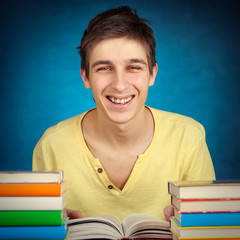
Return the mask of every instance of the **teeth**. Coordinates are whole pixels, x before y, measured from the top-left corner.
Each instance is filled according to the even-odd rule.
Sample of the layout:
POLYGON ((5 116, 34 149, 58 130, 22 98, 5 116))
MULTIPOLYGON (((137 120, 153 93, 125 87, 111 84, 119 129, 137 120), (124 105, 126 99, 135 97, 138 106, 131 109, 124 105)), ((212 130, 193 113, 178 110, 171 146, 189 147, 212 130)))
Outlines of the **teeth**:
POLYGON ((113 97, 109 97, 110 101, 117 104, 125 104, 129 102, 133 97, 132 95, 131 97, 129 97, 125 99, 120 99, 113 97))

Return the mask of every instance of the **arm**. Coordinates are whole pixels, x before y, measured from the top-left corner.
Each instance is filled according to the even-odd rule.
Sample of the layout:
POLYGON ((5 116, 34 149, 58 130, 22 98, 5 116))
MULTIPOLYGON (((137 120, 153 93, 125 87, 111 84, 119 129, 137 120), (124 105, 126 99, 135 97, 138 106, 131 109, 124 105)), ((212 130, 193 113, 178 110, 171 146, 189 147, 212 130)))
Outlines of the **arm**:
MULTIPOLYGON (((32 162, 32 170, 35 171, 42 171, 47 170, 52 171, 57 170, 57 165, 54 159, 55 159, 53 152, 52 154, 51 152, 47 146, 40 141, 39 142, 35 148, 33 153, 32 162)), ((71 219, 82 218, 83 216, 79 210, 76 210, 64 209, 63 214, 69 218, 71 219)))
MULTIPOLYGON (((178 179, 181 181, 187 181, 208 180, 215 180, 215 173, 211 157, 206 143, 205 136, 205 131, 203 127, 201 126, 200 130, 202 130, 198 140, 186 151, 186 155, 184 161, 182 161, 182 166, 181 173, 182 179, 178 179)), ((169 205, 164 208, 164 214, 165 218, 169 221, 172 216, 174 216, 174 212, 173 207, 169 205)))

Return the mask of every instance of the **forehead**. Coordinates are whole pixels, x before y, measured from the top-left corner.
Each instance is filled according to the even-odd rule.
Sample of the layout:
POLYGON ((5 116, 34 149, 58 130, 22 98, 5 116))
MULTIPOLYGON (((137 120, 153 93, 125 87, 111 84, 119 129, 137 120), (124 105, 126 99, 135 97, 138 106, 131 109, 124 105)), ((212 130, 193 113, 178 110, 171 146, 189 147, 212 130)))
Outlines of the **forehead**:
POLYGON ((147 62, 147 51, 146 46, 138 41, 126 38, 114 38, 112 39, 102 40, 93 47, 89 53, 89 61, 90 67, 95 61, 104 60, 108 60, 112 62, 116 62, 127 61, 130 59, 141 59, 147 62))

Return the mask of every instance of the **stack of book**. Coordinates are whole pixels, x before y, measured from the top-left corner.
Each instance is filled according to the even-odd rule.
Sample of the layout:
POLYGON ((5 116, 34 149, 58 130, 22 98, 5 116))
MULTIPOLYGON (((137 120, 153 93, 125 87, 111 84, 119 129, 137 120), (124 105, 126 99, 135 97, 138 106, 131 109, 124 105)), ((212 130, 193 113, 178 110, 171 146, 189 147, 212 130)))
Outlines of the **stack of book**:
POLYGON ((0 239, 66 239, 68 231, 67 224, 68 219, 64 216, 63 212, 66 204, 64 200, 65 190, 63 179, 63 172, 0 172, 0 239))
POLYGON ((168 190, 171 195, 171 202, 174 209, 174 216, 171 220, 171 232, 172 230, 174 240, 201 239, 229 239, 240 240, 240 181, 206 181, 200 182, 194 181, 196 182, 169 182, 168 190))

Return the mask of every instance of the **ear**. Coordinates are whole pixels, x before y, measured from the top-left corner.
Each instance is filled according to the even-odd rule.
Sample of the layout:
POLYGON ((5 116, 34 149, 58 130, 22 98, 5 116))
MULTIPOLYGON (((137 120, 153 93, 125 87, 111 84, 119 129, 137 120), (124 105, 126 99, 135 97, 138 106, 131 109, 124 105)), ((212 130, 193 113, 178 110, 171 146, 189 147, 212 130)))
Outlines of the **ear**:
POLYGON ((157 62, 153 68, 152 74, 151 74, 149 82, 149 86, 153 86, 154 84, 158 69, 158 67, 157 62))
POLYGON ((86 89, 90 89, 91 88, 89 80, 87 76, 86 75, 86 70, 81 68, 80 71, 81 76, 85 87, 86 89))

